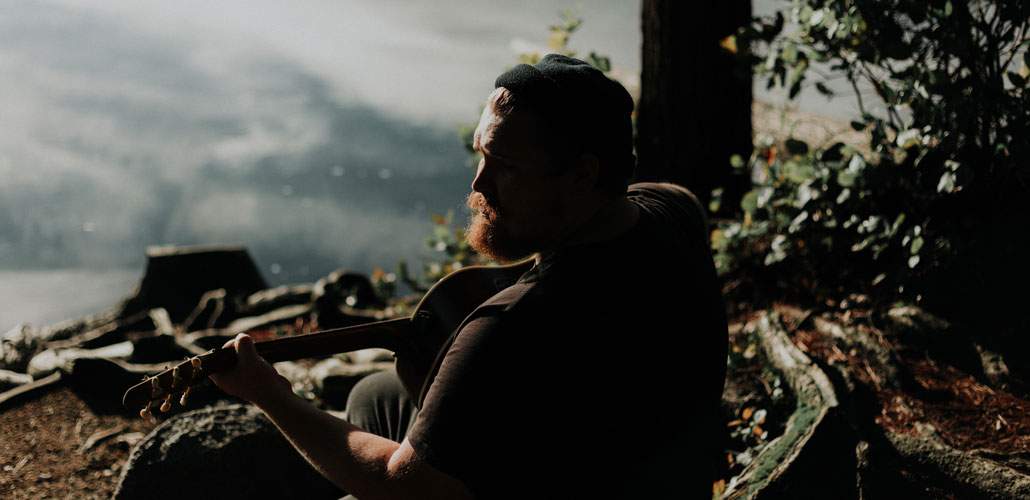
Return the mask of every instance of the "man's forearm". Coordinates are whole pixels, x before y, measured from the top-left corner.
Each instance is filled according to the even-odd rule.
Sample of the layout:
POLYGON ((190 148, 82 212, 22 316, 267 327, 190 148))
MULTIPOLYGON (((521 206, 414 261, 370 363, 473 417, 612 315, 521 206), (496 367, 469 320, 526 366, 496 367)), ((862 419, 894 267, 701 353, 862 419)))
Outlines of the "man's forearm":
POLYGON ((388 466, 391 457, 401 444, 365 431, 316 407, 292 393, 280 393, 273 398, 257 404, 310 464, 324 476, 344 490, 362 498, 397 498, 399 484, 391 476, 388 466))

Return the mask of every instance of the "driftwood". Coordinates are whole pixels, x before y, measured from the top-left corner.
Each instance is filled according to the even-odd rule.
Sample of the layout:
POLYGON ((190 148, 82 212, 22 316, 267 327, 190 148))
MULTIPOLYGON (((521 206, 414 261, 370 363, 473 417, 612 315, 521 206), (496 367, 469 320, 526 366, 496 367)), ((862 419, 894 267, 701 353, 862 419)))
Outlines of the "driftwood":
POLYGON ((849 429, 842 418, 835 389, 826 374, 792 343, 776 313, 765 313, 746 327, 755 329, 769 363, 783 376, 796 399, 796 410, 788 420, 783 434, 769 443, 727 488, 723 498, 848 498, 854 496, 854 442, 849 429))

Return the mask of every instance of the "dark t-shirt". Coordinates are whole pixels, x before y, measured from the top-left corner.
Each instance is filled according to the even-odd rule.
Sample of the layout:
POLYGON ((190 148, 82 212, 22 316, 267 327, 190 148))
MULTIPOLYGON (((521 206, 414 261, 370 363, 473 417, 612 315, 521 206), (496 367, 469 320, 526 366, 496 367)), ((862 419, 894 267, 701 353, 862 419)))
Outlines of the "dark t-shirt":
POLYGON ((639 223, 613 240, 570 247, 547 255, 513 287, 473 313, 451 339, 417 417, 407 437, 418 454, 436 468, 464 482, 480 498, 563 498, 573 496, 710 498, 712 476, 723 431, 718 414, 726 367, 727 331, 723 301, 717 285, 703 212, 692 193, 672 184, 640 183, 631 186, 626 196, 641 207, 639 223))

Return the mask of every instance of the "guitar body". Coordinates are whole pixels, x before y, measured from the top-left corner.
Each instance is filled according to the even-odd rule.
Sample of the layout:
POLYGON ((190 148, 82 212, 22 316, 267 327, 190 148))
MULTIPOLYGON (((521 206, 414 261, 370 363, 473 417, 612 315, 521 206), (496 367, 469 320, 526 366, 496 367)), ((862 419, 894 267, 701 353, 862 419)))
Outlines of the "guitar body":
MULTIPOLYGON (((395 352, 397 371, 402 384, 416 402, 442 347, 469 314, 491 297, 514 283, 533 266, 535 260, 531 258, 504 266, 470 266, 449 274, 430 289, 416 307, 412 317, 381 321, 259 342, 255 344, 256 351, 270 363, 327 355, 369 348, 385 348, 395 352)), ((172 396, 181 395, 180 403, 184 405, 191 387, 203 382, 210 374, 229 369, 236 363, 236 354, 233 348, 217 348, 181 363, 129 388, 123 398, 123 404, 129 409, 142 408, 141 416, 149 415, 152 402, 161 401, 162 412, 170 409, 172 396)))
POLYGON ((429 290, 417 306, 413 318, 415 332, 407 337, 409 341, 395 348, 397 373, 408 394, 420 404, 419 396, 440 351, 449 338, 465 319, 470 314, 481 304, 513 283, 534 265, 532 258, 508 265, 494 267, 472 266, 458 270, 445 277, 429 290))

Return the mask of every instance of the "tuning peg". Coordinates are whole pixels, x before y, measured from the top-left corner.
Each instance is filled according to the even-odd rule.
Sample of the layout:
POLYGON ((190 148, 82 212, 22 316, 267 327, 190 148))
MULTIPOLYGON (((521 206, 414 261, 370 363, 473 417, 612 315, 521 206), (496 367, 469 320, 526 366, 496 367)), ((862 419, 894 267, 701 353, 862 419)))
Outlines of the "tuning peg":
POLYGON ((150 377, 151 387, 151 395, 152 397, 160 393, 161 389, 158 376, 150 377))
POLYGON ((160 407, 161 412, 166 412, 170 410, 171 408, 171 400, 172 394, 170 393, 166 395, 166 396, 160 407))
POLYGON ((202 360, 197 356, 195 356, 190 359, 191 365, 195 371, 195 373, 203 368, 202 367, 202 360))
POLYGON ((151 402, 148 401, 147 405, 142 409, 141 409, 139 413, 140 417, 149 422, 153 421, 154 418, 150 408, 151 408, 151 402))
POLYGON ((187 386, 182 395, 181 396, 179 401, 181 406, 185 406, 187 401, 187 399, 191 390, 192 386, 187 386))

